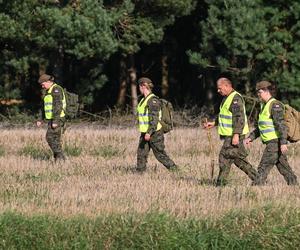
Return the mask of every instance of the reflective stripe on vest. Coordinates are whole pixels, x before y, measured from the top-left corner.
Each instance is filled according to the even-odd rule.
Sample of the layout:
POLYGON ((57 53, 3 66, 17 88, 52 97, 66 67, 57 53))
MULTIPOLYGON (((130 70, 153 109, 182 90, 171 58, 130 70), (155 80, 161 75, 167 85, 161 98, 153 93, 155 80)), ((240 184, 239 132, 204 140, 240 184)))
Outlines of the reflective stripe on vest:
MULTIPOLYGON (((148 131, 150 122, 150 115, 148 111, 148 105, 147 105, 150 98, 156 96, 153 94, 151 94, 147 96, 146 99, 144 98, 140 101, 137 107, 138 119, 138 124, 139 130, 141 133, 145 133, 148 131)), ((158 122, 157 126, 156 131, 160 130, 162 127, 161 123, 159 122, 158 122)), ((161 119, 161 109, 159 112, 159 120, 161 119)))
POLYGON ((62 90, 63 96, 62 105, 63 103, 63 108, 60 114, 60 118, 65 117, 66 101, 65 95, 64 91, 62 87, 54 83, 47 91, 45 96, 44 99, 44 107, 45 117, 48 121, 49 120, 53 119, 53 100, 52 91, 54 87, 58 87, 62 90))
MULTIPOLYGON (((226 99, 224 103, 220 106, 220 110, 218 120, 218 132, 220 135, 227 136, 232 136, 233 134, 233 129, 232 112, 230 111, 230 107, 232 103, 233 99, 236 94, 241 96, 238 92, 234 91, 226 98, 226 99)), ((245 124, 242 133, 243 136, 249 132, 249 128, 246 114, 245 109, 245 105, 243 105, 245 120, 245 124)))
POLYGON ((258 123, 258 127, 260 132, 260 136, 263 142, 266 142, 274 139, 278 139, 279 137, 279 133, 280 132, 276 131, 273 121, 272 117, 271 119, 270 107, 273 102, 277 100, 273 98, 271 98, 266 104, 261 106, 261 111, 259 115, 258 123))

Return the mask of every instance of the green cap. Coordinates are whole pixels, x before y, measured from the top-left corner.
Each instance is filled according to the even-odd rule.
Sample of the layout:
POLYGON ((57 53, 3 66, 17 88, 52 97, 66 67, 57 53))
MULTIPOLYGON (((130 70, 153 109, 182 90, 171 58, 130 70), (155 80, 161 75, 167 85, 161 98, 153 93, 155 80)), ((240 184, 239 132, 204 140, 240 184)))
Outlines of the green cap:
POLYGON ((47 74, 43 74, 39 77, 38 82, 40 84, 44 83, 42 82, 53 81, 54 79, 54 77, 50 75, 47 74))
POLYGON ((152 83, 151 79, 144 77, 143 77, 139 79, 138 82, 139 85, 143 83, 145 83, 152 84, 152 83))
POLYGON ((269 86, 273 86, 272 85, 270 82, 266 81, 259 81, 261 82, 257 82, 256 85, 256 90, 258 90, 269 87, 269 86))

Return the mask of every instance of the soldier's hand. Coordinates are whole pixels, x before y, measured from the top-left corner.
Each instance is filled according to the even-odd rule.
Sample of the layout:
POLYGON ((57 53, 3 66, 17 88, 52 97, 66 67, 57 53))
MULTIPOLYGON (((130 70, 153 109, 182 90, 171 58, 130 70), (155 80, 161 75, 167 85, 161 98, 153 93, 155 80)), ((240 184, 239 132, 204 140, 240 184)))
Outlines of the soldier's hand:
POLYGON ((232 138, 232 145, 236 145, 235 146, 239 144, 239 134, 234 134, 232 138))
POLYGON ((287 145, 281 145, 280 148, 282 154, 283 154, 287 153, 288 149, 287 145))
POLYGON ((204 121, 203 126, 205 129, 209 129, 215 126, 215 122, 205 122, 204 121))
POLYGON ((36 121, 36 126, 39 127, 43 124, 42 123, 41 121, 36 121))
POLYGON ((249 146, 251 144, 252 140, 249 138, 245 138, 247 139, 243 139, 245 140, 243 141, 246 146, 249 146))
POLYGON ((58 126, 58 124, 56 123, 52 123, 51 126, 53 129, 57 128, 58 126))
POLYGON ((144 137, 145 141, 150 141, 151 136, 149 136, 151 135, 146 133, 144 137))

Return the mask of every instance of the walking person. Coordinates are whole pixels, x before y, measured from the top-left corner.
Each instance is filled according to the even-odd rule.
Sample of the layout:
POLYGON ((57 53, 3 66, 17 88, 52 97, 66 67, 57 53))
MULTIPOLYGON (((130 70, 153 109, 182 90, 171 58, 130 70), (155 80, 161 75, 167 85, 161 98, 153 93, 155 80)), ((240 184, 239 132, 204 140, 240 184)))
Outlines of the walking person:
MULTIPOLYGON (((55 161, 60 160, 65 160, 65 157, 63 153, 62 146, 62 135, 65 129, 65 121, 66 99, 65 94, 63 88, 59 85, 54 82, 54 77, 50 75, 44 74, 39 77, 38 82, 45 91, 43 100, 44 104, 44 117, 48 123, 48 128, 46 134, 46 140, 52 151, 55 161)), ((41 119, 35 123, 39 128, 42 123, 41 119)))
POLYGON ((136 170, 141 173, 146 170, 147 159, 151 148, 154 154, 154 155, 158 161, 164 165, 167 169, 172 171, 177 170, 177 166, 170 158, 167 154, 165 150, 164 139, 164 134, 162 130, 162 126, 160 122, 161 114, 161 102, 157 96, 152 93, 153 85, 152 81, 148 78, 143 77, 138 80, 139 90, 143 97, 137 106, 138 124, 139 131, 141 132, 138 146, 137 155, 137 165, 136 170))
POLYGON ((219 78, 217 81, 217 85, 218 93, 224 97, 220 106, 220 110, 217 121, 211 122, 204 122, 204 128, 209 129, 217 125, 218 125, 218 133, 223 141, 223 144, 219 154, 219 174, 217 178, 216 185, 219 186, 226 185, 231 166, 233 163, 240 169, 247 174, 249 178, 253 181, 256 179, 257 175, 256 171, 247 160, 247 156, 248 154, 243 143, 245 136, 249 131, 244 101, 240 93, 234 90, 232 83, 228 78, 219 78))
POLYGON ((287 143, 287 127, 284 120, 284 113, 285 109, 283 104, 274 98, 276 91, 276 87, 268 81, 261 81, 256 84, 256 88, 257 94, 262 103, 258 119, 258 123, 255 129, 244 142, 247 146, 259 136, 266 147, 258 167, 258 176, 253 183, 255 185, 262 185, 266 184, 267 176, 275 164, 279 172, 284 178, 288 185, 294 185, 298 184, 296 176, 288 163, 286 154, 288 150, 287 143))

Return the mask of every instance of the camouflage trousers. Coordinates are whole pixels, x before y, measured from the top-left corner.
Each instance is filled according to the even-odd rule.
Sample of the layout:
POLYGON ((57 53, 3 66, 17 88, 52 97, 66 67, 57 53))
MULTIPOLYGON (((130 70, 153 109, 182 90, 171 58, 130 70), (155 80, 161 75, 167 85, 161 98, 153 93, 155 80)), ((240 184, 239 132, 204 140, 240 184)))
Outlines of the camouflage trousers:
POLYGON ((63 120, 61 120, 56 128, 52 128, 52 121, 49 121, 48 124, 48 128, 46 134, 46 140, 52 151, 54 156, 55 160, 60 159, 65 159, 62 148, 62 136, 65 131, 65 121, 63 120))
POLYGON ((226 137, 224 138, 224 142, 219 154, 219 174, 217 180, 217 186, 224 185, 226 184, 228 175, 229 175, 232 164, 234 164, 240 169, 247 174, 249 178, 253 181, 257 178, 257 172, 248 161, 247 158, 248 152, 247 152, 243 143, 244 136, 240 136, 240 140, 238 145, 234 146, 233 144, 232 146, 232 137, 226 137))
POLYGON ((252 183, 255 185, 261 185, 265 184, 268 175, 275 164, 279 172, 284 178, 288 185, 294 185, 298 184, 297 181, 297 177, 294 173, 289 164, 287 160, 287 156, 281 153, 279 141, 277 140, 273 140, 266 144, 266 146, 262 158, 258 167, 258 175, 257 179, 252 183))
POLYGON ((165 150, 164 139, 164 135, 162 131, 155 131, 151 136, 150 141, 145 141, 144 137, 145 133, 142 133, 140 137, 139 142, 137 153, 137 170, 140 171, 145 171, 146 169, 147 159, 151 148, 157 160, 161 163, 168 169, 175 167, 176 167, 175 163, 170 159, 165 150))

